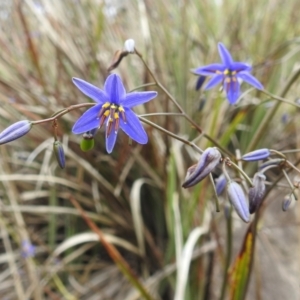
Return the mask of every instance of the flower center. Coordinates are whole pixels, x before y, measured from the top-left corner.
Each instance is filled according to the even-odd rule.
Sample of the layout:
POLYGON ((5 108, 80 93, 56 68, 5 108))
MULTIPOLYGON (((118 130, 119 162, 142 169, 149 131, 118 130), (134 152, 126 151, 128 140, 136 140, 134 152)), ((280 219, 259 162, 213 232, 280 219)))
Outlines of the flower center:
POLYGON ((108 119, 107 124, 108 127, 106 132, 107 136, 108 137, 112 131, 113 128, 116 134, 119 128, 120 118, 120 114, 122 119, 126 124, 126 120, 125 111, 123 107, 115 104, 113 103, 107 102, 103 104, 99 113, 98 116, 100 119, 99 127, 101 128, 105 121, 108 119))

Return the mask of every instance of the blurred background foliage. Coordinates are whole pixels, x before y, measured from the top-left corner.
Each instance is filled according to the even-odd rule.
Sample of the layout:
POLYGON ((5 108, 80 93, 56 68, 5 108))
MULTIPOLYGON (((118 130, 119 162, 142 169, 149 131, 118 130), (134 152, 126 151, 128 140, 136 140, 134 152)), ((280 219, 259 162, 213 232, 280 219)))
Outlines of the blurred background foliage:
MULTIPOLYGON (((112 155, 106 155, 103 134, 97 134, 94 150, 82 153, 79 146, 81 138, 70 133, 73 124, 84 110, 77 110, 65 115, 59 122, 59 135, 66 152, 66 169, 60 170, 52 152, 53 128, 48 124, 35 126, 26 137, 0 147, 0 206, 0 299, 7 299, 158 299, 299 299, 299 205, 285 213, 281 212, 281 203, 286 193, 285 185, 280 182, 271 188, 257 219, 256 230, 251 232, 251 224, 244 224, 235 214, 231 216, 226 195, 221 196, 221 212, 216 213, 212 188, 208 178, 190 190, 180 188, 187 170, 200 157, 190 148, 145 124, 150 141, 146 146, 130 145, 126 136, 121 134, 112 155), (136 275, 136 279, 128 281, 116 264, 109 250, 100 243, 98 234, 87 226, 80 211, 73 206, 71 199, 77 201, 103 234, 108 245, 114 246, 136 275), (36 247, 34 253, 23 254, 21 244, 28 240, 36 247), (135 286, 139 282, 148 296, 142 296, 135 286)), ((251 143, 264 117, 278 102, 244 84, 242 102, 231 108, 217 88, 207 92, 195 91, 197 78, 189 70, 219 60, 216 43, 223 42, 237 61, 247 61, 253 65, 253 73, 271 93, 297 103, 299 92, 298 80, 282 92, 291 75, 299 69, 300 45, 299 1, 267 0, 232 1, 136 0, 119 1, 83 0, 0 0, 0 130, 22 119, 41 120, 70 105, 90 101, 73 86, 71 77, 78 77, 102 87, 115 51, 122 49, 125 39, 134 38, 137 48, 155 75, 203 130, 234 156, 252 149, 251 143)), ((255 146, 280 150, 300 148, 298 109, 281 102, 270 118, 255 146)), ((137 56, 129 54, 114 72, 120 74, 128 91, 153 80, 137 56)), ((151 116, 149 120, 196 143, 202 149, 212 145, 182 118, 167 116, 151 116)), ((177 110, 160 89, 159 94, 156 99, 135 111, 140 114, 177 110)), ((256 169, 256 164, 246 164, 245 169, 251 177, 256 169)), ((269 173, 268 181, 274 182, 280 174, 269 173)), ((290 160, 295 161, 299 158, 297 154, 289 154, 290 160)), ((221 173, 215 170, 214 177, 221 173)))

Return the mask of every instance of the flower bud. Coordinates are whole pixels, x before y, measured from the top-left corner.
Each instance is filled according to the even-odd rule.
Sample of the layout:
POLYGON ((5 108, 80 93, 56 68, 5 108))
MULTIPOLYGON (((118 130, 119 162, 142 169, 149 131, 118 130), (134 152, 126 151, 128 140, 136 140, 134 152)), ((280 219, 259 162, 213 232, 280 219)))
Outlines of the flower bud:
POLYGON ((201 156, 199 161, 198 164, 188 169, 186 177, 184 182, 181 187, 187 188, 192 186, 196 184, 205 178, 218 164, 220 162, 221 156, 220 152, 214 147, 215 148, 210 147, 205 150, 201 156))
POLYGON ((250 220, 249 208, 248 207, 244 193, 242 189, 238 183, 231 181, 227 184, 227 190, 230 202, 236 211, 237 213, 244 222, 249 222, 250 220))
POLYGON ((215 181, 216 185, 215 183, 216 188, 216 192, 218 196, 222 193, 225 187, 227 182, 226 178, 224 174, 221 174, 215 181))
POLYGON ((135 53, 135 41, 132 39, 127 39, 124 44, 124 50, 128 52, 129 53, 135 53))
POLYGON ((204 82, 205 82, 206 76, 200 75, 197 80, 195 88, 197 92, 202 87, 204 82))
POLYGON ((252 186, 249 190, 249 208, 250 214, 253 214, 259 207, 261 203, 265 193, 265 182, 266 178, 264 174, 257 172, 259 173, 255 173, 253 180, 253 188, 252 186))
POLYGON ((287 196, 286 196, 283 201, 282 204, 282 209, 284 212, 287 211, 290 205, 292 200, 291 197, 287 196))
POLYGON ((241 159, 245 161, 256 161, 265 159, 269 157, 270 156, 270 152, 269 149, 263 148, 265 149, 261 149, 250 152, 244 155, 243 155, 241 159))
POLYGON ((65 156, 63 146, 61 142, 59 141, 55 141, 53 145, 53 148, 56 159, 60 167, 63 169, 65 168, 65 156))
POLYGON ((32 126, 32 124, 31 122, 27 120, 22 120, 24 121, 20 121, 13 124, 4 130, 0 133, 0 145, 10 142, 19 138, 27 134, 30 130, 32 126))
POLYGON ((273 165, 276 166, 276 165, 278 166, 287 160, 283 159, 284 158, 274 158, 276 159, 271 159, 266 161, 259 166, 259 170, 263 170, 265 168, 273 165))

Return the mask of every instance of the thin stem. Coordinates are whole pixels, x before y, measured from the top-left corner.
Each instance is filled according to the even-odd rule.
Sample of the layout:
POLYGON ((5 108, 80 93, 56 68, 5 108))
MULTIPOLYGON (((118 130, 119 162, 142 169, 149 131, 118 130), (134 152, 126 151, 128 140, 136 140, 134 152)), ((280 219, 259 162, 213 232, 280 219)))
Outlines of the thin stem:
POLYGON ((210 172, 209 177, 209 178, 213 187, 215 202, 216 208, 216 212, 220 212, 220 208, 219 199, 217 193, 215 184, 213 178, 212 174, 210 172))
POLYGON ((139 86, 138 86, 131 90, 129 91, 131 92, 141 89, 145 87, 157 86, 157 83, 156 82, 153 82, 149 83, 143 84, 139 86))
POLYGON ((147 119, 144 118, 140 116, 138 116, 141 121, 159 130, 176 139, 192 147, 198 152, 201 154, 204 152, 197 146, 193 143, 183 138, 182 138, 175 134, 152 122, 147 119))
POLYGON ((253 186, 253 184, 251 180, 245 172, 237 165, 231 161, 227 158, 226 162, 229 166, 233 166, 234 168, 240 172, 250 185, 252 188, 253 186))
MULTIPOLYGON (((277 111, 279 107, 282 102, 278 101, 266 114, 263 119, 255 133, 255 134, 250 143, 246 151, 246 153, 247 153, 255 149, 255 148, 261 139, 270 121, 273 117, 277 111)), ((293 74, 286 84, 283 88, 281 92, 279 93, 280 97, 284 97, 293 83, 294 83, 299 76, 300 74, 300 68, 298 68, 293 74)))
POLYGON ((59 118, 69 112, 76 109, 84 107, 94 106, 97 104, 95 103, 83 103, 81 104, 73 105, 56 113, 51 117, 49 118, 36 121, 32 121, 32 124, 35 125, 44 123, 51 122, 59 118))
POLYGON ((269 149, 270 152, 276 154, 284 159, 286 159, 286 156, 282 153, 278 151, 273 149, 269 149))
POLYGON ((289 161, 287 159, 286 162, 288 165, 299 173, 300 173, 300 170, 294 165, 289 161))
POLYGON ((226 247, 226 258, 225 263, 223 276, 223 280, 221 292, 220 299, 221 300, 225 299, 226 291, 228 284, 227 278, 228 276, 228 271, 230 264, 232 252, 232 226, 231 207, 229 210, 228 216, 226 219, 227 236, 226 247))
POLYGON ((289 104, 298 108, 300 108, 300 104, 299 106, 297 103, 289 101, 279 96, 277 96, 265 90, 261 90, 261 92, 269 96, 273 99, 274 99, 278 101, 285 102, 283 103, 289 104))
POLYGON ((291 192, 294 196, 296 201, 298 199, 296 194, 295 192, 295 188, 290 179, 287 173, 283 168, 282 171, 291 189, 291 192))
POLYGON ((177 113, 167 112, 164 112, 160 113, 154 113, 144 114, 138 115, 141 117, 157 116, 185 116, 181 113, 177 113))
POLYGON ((217 147, 224 153, 232 158, 232 154, 226 149, 221 146, 218 142, 208 135, 204 133, 203 132, 203 131, 197 123, 188 115, 186 113, 179 103, 176 100, 165 87, 161 84, 147 64, 140 53, 137 50, 136 53, 141 60, 144 65, 151 76, 154 80, 156 84, 167 96, 182 114, 184 117, 192 126, 196 128, 196 129, 199 133, 203 133, 203 136, 211 142, 217 147))

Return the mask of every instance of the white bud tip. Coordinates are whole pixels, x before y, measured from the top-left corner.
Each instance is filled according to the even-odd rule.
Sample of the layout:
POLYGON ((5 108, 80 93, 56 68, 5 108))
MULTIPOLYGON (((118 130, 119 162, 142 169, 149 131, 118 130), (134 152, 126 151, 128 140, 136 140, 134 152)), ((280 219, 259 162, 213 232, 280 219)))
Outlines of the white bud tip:
POLYGON ((125 51, 129 52, 130 53, 134 53, 135 51, 135 41, 133 39, 129 39, 125 41, 124 45, 125 51))

